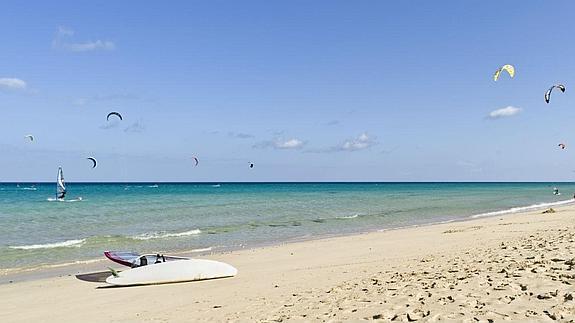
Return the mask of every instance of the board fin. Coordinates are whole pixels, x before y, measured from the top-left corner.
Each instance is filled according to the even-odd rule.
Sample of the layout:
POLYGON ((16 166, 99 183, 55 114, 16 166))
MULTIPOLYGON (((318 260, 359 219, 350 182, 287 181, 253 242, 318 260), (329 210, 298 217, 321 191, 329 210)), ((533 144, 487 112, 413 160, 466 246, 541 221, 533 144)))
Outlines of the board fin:
POLYGON ((119 275, 118 271, 117 271, 114 269, 110 267, 107 267, 111 272, 114 277, 119 277, 119 275))

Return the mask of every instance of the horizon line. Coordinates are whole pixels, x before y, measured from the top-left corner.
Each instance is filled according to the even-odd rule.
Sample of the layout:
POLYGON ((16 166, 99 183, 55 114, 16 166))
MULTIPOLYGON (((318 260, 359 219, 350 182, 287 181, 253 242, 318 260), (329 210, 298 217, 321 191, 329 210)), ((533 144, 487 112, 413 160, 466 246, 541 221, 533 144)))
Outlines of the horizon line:
MULTIPOLYGON (((253 181, 249 182, 241 181, 200 181, 196 182, 178 181, 96 181, 92 182, 88 181, 67 181, 66 184, 421 184, 428 183, 426 184, 459 183, 463 184, 484 183, 502 183, 500 184, 509 183, 575 183, 574 181, 253 181)), ((7 184, 54 184, 54 181, 8 181, 6 182, 0 181, 0 185, 7 184)))

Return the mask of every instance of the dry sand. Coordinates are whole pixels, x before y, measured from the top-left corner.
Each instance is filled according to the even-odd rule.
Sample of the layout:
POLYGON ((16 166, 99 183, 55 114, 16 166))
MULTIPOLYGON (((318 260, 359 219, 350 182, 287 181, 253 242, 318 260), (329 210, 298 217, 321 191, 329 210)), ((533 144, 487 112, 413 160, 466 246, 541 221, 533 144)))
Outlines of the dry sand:
MULTIPOLYGON (((105 283, 81 281, 72 276, 43 279, 0 285, 0 322, 56 321, 61 322, 94 321, 145 321, 186 322, 199 321, 345 321, 349 320, 418 321, 452 320, 461 321, 572 321, 575 316, 575 206, 565 206, 550 215, 540 211, 459 222, 302 242, 215 255, 205 257, 230 263, 238 268, 239 274, 234 278, 190 283, 122 288, 103 288, 105 283)), ((101 263, 102 271, 109 264, 101 263)))

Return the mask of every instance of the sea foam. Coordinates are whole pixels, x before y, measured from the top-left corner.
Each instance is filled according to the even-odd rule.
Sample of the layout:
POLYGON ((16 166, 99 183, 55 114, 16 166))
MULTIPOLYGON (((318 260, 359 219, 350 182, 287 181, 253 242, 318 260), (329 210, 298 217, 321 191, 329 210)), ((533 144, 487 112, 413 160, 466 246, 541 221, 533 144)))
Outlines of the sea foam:
POLYGON ((17 246, 9 246, 9 248, 14 249, 26 250, 43 249, 61 248, 66 247, 80 247, 84 244, 86 240, 84 239, 79 239, 77 240, 69 240, 61 242, 42 244, 25 245, 17 246))
POLYGON ((360 214, 356 214, 349 216, 343 216, 335 218, 337 219, 341 219, 345 220, 346 219, 353 219, 358 217, 359 215, 360 214))
POLYGON ((205 252, 213 250, 212 249, 212 247, 208 247, 206 248, 202 248, 190 250, 190 252, 195 253, 205 252))
POLYGON ((180 237, 197 235, 201 233, 201 229, 195 229, 187 231, 174 233, 162 232, 156 232, 146 233, 130 237, 137 240, 163 239, 164 238, 180 237))
POLYGON ((478 214, 471 216, 471 218, 476 218, 494 216, 506 214, 516 213, 535 210, 549 207, 565 205, 575 203, 575 199, 571 199, 567 200, 559 201, 555 202, 541 203, 520 207, 515 207, 498 211, 484 213, 478 214))

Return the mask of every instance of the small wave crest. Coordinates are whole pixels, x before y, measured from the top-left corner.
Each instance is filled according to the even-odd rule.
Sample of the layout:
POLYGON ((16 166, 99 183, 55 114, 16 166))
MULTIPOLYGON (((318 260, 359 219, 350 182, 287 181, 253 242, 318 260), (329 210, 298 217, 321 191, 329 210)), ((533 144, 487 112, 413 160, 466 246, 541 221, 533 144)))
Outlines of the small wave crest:
POLYGON ((477 218, 493 216, 516 213, 535 210, 544 208, 548 207, 565 205, 575 203, 575 199, 571 199, 567 200, 559 201, 555 202, 541 203, 520 207, 515 207, 508 209, 503 210, 472 215, 471 218, 477 218))
POLYGON ((331 218, 321 218, 313 219, 310 221, 317 223, 323 223, 329 221, 345 220, 349 220, 357 218, 362 214, 360 214, 357 213, 352 215, 346 216, 342 216, 331 218))
POLYGON ((341 220, 350 219, 354 219, 360 216, 358 215, 360 214, 353 214, 355 215, 345 216, 338 217, 335 219, 343 219, 341 220))
POLYGON ((85 243, 86 239, 80 239, 76 240, 69 240, 61 242, 42 244, 27 245, 15 246, 9 246, 9 248, 14 249, 24 250, 45 249, 59 248, 68 247, 80 247, 85 243))
POLYGON ((165 232, 156 232, 146 233, 130 237, 137 240, 165 239, 164 238, 180 237, 197 235, 203 232, 199 229, 194 229, 189 231, 173 233, 165 232))

